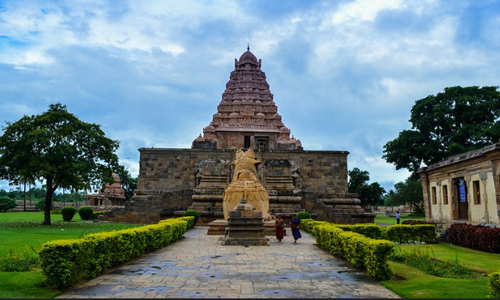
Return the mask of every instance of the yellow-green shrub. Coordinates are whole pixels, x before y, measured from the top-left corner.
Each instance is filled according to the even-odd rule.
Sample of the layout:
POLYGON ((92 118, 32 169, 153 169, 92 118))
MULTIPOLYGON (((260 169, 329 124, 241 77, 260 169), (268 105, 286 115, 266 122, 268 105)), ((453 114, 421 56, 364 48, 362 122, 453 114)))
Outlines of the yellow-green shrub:
POLYGON ((490 295, 494 298, 500 298, 500 272, 496 272, 491 274, 490 273, 489 277, 490 295))
POLYGON ((184 216, 176 219, 182 220, 186 220, 188 223, 187 228, 188 226, 188 230, 191 229, 195 226, 197 220, 196 216, 184 216))
POLYGON ((80 239, 68 240, 56 240, 43 244, 39 252, 41 268, 47 279, 48 285, 61 289, 65 289, 85 280, 92 279, 102 273, 103 269, 119 265, 147 252, 161 248, 181 238, 187 229, 189 218, 163 220, 156 224, 117 231, 89 234, 80 239))
POLYGON ((377 240, 366 237, 358 233, 352 232, 347 232, 339 228, 338 226, 324 222, 328 224, 320 224, 313 227, 313 233, 319 246, 333 255, 344 258, 358 268, 367 270, 368 274, 380 280, 390 279, 391 275, 391 271, 387 261, 394 248, 394 243, 384 240, 377 240))
POLYGON ((394 225, 386 227, 386 236, 389 240, 401 243, 420 242, 431 243, 435 242, 437 237, 436 233, 437 227, 434 225, 423 224, 425 225, 394 225))
POLYGON ((384 229, 381 227, 375 224, 364 224, 348 225, 344 225, 336 224, 334 225, 345 231, 350 231, 358 233, 370 238, 377 239, 384 239, 385 235, 384 229))
POLYGON ((312 219, 302 219, 301 222, 301 228, 310 233, 314 235, 314 230, 313 230, 315 226, 324 225, 330 225, 331 223, 324 221, 316 221, 312 219))

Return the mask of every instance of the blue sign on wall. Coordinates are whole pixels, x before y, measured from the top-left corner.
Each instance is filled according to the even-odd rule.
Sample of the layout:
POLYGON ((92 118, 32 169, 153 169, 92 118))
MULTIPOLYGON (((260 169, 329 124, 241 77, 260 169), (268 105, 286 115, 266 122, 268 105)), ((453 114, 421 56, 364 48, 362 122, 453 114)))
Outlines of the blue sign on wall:
POLYGON ((460 194, 460 201, 462 202, 466 202, 466 198, 465 189, 464 181, 462 180, 460 180, 460 186, 459 184, 460 194))

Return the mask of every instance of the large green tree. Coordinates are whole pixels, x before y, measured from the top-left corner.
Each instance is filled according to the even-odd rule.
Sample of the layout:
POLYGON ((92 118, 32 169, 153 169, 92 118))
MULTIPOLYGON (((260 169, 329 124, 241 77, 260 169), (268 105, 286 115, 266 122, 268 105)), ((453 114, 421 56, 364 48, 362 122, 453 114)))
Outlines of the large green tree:
POLYGON ((397 169, 406 168, 412 172, 415 180, 417 170, 423 163, 427 165, 440 161, 451 155, 462 153, 482 147, 497 142, 500 137, 500 94, 497 87, 489 86, 480 88, 476 86, 468 87, 446 87, 443 92, 436 95, 431 95, 416 101, 412 108, 410 121, 413 129, 400 132, 398 137, 384 145, 384 157, 386 161, 395 165, 397 169))
POLYGON ((415 180, 410 177, 403 182, 399 182, 395 184, 395 190, 391 190, 387 194, 385 198, 385 204, 391 206, 397 206, 402 205, 409 204, 413 207, 415 212, 419 213, 423 213, 423 198, 422 185, 420 180, 415 180))
POLYGON ((348 172, 349 177, 348 188, 349 193, 357 193, 359 198, 364 206, 369 205, 379 205, 382 201, 382 197, 385 192, 384 188, 380 186, 379 182, 375 182, 368 184, 369 178, 369 172, 361 170, 358 168, 354 168, 348 172))
POLYGON ((25 116, 13 123, 8 122, 0 139, 0 178, 13 182, 21 182, 26 178, 35 178, 45 183, 46 190, 44 210, 45 214, 44 225, 51 225, 50 210, 54 192, 59 188, 64 188, 70 190, 79 190, 88 185, 101 185, 103 181, 111 182, 111 173, 119 168, 117 155, 115 153, 119 143, 106 137, 99 125, 84 122, 74 115, 67 111, 66 106, 57 103, 51 105, 47 111, 39 115, 25 116))

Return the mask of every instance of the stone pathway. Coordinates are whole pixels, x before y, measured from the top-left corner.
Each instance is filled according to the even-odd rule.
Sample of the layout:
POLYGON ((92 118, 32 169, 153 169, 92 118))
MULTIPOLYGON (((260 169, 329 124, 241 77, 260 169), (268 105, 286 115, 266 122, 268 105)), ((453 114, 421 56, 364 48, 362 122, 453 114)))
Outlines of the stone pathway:
POLYGON ((284 242, 279 243, 274 239, 270 238, 270 246, 222 246, 220 242, 221 236, 206 236, 207 227, 197 227, 185 233, 185 238, 165 248, 144 256, 114 269, 105 274, 61 295, 61 298, 235 298, 361 298, 365 297, 398 298, 394 293, 388 290, 367 275, 357 271, 348 264, 333 257, 316 246, 314 238, 307 233, 303 233, 303 238, 295 245, 291 236, 285 236, 284 242))

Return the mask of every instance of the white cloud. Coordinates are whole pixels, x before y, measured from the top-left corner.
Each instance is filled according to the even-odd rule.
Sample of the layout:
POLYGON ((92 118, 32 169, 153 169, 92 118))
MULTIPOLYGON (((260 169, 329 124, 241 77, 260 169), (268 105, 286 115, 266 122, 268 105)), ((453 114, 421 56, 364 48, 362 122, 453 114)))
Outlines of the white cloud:
POLYGON ((373 21, 377 16, 380 11, 387 10, 393 10, 400 9, 403 5, 404 2, 401 0, 379 0, 375 1, 371 0, 356 0, 356 1, 345 4, 340 5, 340 7, 331 18, 331 23, 336 24, 351 21, 373 21))

